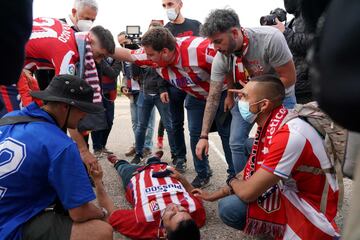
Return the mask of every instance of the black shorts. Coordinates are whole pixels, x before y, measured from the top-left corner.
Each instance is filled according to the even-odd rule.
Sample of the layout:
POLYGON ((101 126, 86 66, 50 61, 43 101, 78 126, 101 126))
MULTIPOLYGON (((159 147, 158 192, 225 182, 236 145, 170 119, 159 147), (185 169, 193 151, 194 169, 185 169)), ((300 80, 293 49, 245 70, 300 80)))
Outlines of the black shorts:
POLYGON ((72 225, 73 223, 69 216, 64 215, 56 213, 53 211, 47 211, 49 212, 44 212, 38 215, 31 219, 26 223, 24 224, 23 229, 23 240, 34 240, 32 239, 41 240, 69 240, 71 235, 72 225))

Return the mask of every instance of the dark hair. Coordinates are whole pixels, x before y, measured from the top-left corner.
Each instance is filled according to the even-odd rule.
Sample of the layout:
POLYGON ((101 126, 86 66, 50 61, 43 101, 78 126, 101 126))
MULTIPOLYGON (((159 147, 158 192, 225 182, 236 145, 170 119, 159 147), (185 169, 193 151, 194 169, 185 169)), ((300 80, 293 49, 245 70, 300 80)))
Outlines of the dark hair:
POLYGON ((117 35, 118 37, 122 35, 127 35, 126 32, 127 31, 123 31, 121 32, 117 35))
POLYGON ((175 230, 172 231, 167 229, 167 239, 170 240, 185 240, 183 239, 190 240, 200 240, 200 232, 198 227, 193 219, 188 219, 190 220, 185 220, 180 222, 175 230))
POLYGON ((160 51, 165 48, 169 49, 171 51, 175 50, 176 46, 176 40, 169 30, 163 27, 153 27, 144 34, 141 41, 141 45, 144 46, 151 47, 156 51, 160 51))
POLYGON ((250 79, 250 81, 264 84, 264 91, 263 91, 265 95, 264 97, 268 98, 270 100, 277 100, 282 103, 285 97, 285 89, 284 85, 278 77, 274 75, 266 74, 264 75, 258 76, 250 79))
POLYGON ((205 37, 210 37, 214 35, 214 34, 221 33, 228 31, 230 28, 234 27, 239 28, 241 27, 238 15, 237 14, 233 9, 217 9, 210 12, 209 16, 205 19, 205 23, 202 25, 200 30, 201 34, 205 37))
POLYGON ((101 26, 96 26, 92 28, 91 28, 90 32, 91 32, 99 39, 101 47, 105 49, 108 53, 113 54, 114 54, 115 50, 115 44, 113 36, 111 32, 107 29, 101 26))

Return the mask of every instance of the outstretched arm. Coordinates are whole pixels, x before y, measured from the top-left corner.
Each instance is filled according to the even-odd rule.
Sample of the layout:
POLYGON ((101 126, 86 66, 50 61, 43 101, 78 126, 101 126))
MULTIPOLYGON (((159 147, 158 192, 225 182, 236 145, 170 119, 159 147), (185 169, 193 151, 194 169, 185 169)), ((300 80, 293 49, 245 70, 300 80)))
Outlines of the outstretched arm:
POLYGON ((130 50, 126 48, 121 47, 117 47, 113 56, 111 57, 119 61, 134 62, 134 58, 133 60, 131 53, 131 50, 130 50))
POLYGON ((114 204, 114 203, 109 196, 106 191, 104 187, 102 179, 103 173, 101 166, 98 164, 96 164, 91 167, 90 172, 92 178, 93 178, 96 190, 96 194, 98 202, 100 207, 102 207, 106 209, 108 213, 108 216, 117 209, 114 204))

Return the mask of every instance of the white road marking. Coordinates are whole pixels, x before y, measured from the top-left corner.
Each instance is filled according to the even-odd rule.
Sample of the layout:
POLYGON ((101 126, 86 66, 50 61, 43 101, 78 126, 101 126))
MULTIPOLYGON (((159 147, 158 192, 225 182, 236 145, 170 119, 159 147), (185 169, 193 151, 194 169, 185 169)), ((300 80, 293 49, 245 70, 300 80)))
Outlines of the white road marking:
POLYGON ((215 152, 225 164, 227 164, 226 159, 222 152, 218 149, 213 141, 209 140, 209 147, 213 149, 215 152))

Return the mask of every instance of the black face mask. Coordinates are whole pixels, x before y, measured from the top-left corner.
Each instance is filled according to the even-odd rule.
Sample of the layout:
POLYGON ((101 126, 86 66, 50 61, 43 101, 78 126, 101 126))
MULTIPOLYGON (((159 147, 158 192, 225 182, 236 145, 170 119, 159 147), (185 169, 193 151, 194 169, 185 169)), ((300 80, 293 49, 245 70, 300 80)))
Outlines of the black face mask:
POLYGON ((301 0, 284 0, 284 5, 285 9, 287 12, 287 13, 291 14, 295 14, 299 12, 299 11, 301 0))

